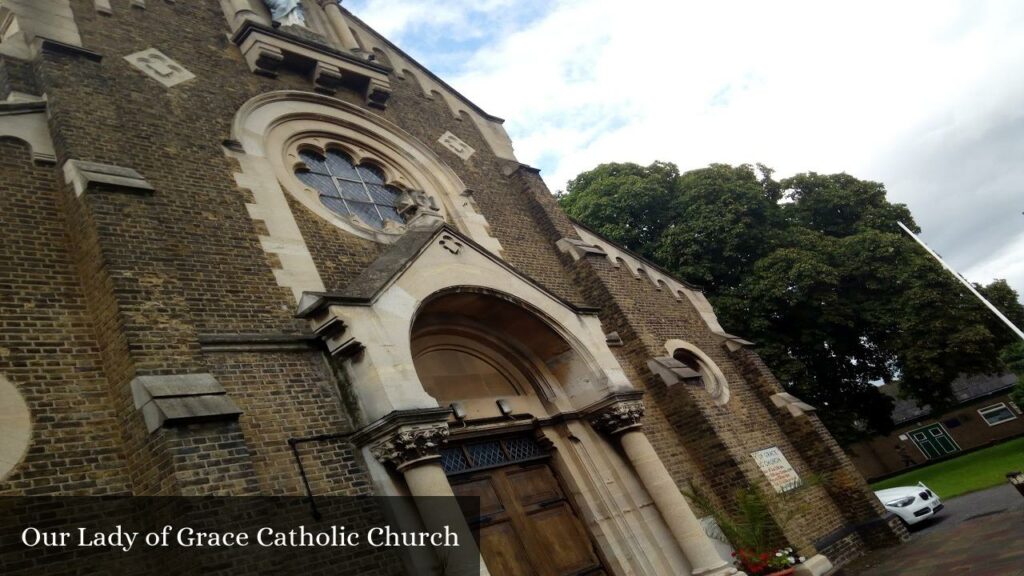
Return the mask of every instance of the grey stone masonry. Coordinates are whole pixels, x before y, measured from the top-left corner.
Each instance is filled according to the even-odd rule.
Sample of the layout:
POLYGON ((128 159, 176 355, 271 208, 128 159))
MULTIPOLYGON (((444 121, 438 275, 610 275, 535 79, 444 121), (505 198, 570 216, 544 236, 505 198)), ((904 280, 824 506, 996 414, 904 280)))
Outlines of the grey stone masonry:
POLYGON ((142 412, 147 428, 151 433, 162 427, 219 419, 236 419, 243 413, 212 374, 185 374, 164 376, 142 376, 132 379, 131 386, 135 407, 142 412))

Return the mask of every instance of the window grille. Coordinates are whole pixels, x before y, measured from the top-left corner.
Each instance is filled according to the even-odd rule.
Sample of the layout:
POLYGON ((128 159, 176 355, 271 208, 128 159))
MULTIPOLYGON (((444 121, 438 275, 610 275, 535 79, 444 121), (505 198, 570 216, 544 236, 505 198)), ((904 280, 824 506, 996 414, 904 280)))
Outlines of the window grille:
POLYGON ((535 438, 524 436, 466 444, 446 448, 441 451, 441 462, 446 474, 451 475, 540 459, 547 457, 547 452, 535 438))
POLYGON ((307 168, 296 169, 296 177, 305 184, 318 192, 321 203, 334 212, 342 216, 356 216, 364 223, 376 229, 383 229, 387 220, 400 225, 403 221, 395 206, 401 193, 398 189, 385 184, 385 177, 382 171, 371 165, 355 165, 351 157, 337 150, 328 150, 325 155, 306 150, 299 154, 307 168))

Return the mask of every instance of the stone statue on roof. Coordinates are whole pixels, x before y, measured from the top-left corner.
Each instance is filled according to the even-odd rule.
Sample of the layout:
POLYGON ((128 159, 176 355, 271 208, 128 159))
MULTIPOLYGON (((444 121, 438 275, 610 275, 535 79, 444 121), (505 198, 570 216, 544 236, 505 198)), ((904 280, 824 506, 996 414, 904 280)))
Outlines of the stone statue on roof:
POLYGON ((272 20, 282 26, 295 25, 306 27, 305 17, 300 0, 263 0, 271 13, 272 20))

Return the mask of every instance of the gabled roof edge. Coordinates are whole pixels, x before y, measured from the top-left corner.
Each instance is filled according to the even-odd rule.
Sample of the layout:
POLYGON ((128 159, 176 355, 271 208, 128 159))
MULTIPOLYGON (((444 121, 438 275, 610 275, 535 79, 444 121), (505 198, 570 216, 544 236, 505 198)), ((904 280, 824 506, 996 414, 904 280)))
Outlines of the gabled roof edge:
POLYGON ((704 288, 691 282, 680 278, 666 269, 616 242, 611 240, 599 232, 571 217, 568 218, 574 226, 578 226, 598 237, 645 264, 680 283, 688 288, 704 293, 704 288))
POLYGON ((526 274, 520 271, 459 231, 445 223, 431 230, 411 231, 386 250, 362 273, 340 292, 305 292, 295 316, 302 318, 307 318, 333 304, 340 304, 350 306, 372 306, 382 293, 416 261, 437 236, 443 233, 450 234, 496 264, 529 284, 577 314, 593 315, 599 313, 600 307, 580 306, 566 300, 526 274), (393 250, 408 238, 408 246, 404 247, 408 254, 400 260, 390 262, 386 260, 389 256, 395 256, 393 250), (352 290, 348 288, 367 280, 370 284, 365 290, 352 290))

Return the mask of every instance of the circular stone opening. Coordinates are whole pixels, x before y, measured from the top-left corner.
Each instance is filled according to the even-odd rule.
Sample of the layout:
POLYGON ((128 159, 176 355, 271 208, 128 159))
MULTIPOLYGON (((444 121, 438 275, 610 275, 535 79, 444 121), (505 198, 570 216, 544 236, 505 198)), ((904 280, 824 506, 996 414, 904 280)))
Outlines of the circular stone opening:
POLYGON ((20 463, 26 452, 30 442, 31 434, 31 421, 28 407, 18 390, 4 377, 0 375, 0 479, 6 478, 13 469, 20 463))

